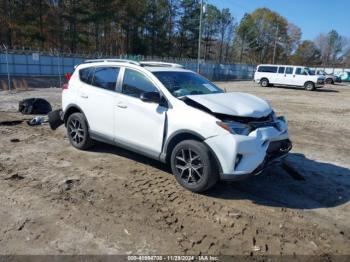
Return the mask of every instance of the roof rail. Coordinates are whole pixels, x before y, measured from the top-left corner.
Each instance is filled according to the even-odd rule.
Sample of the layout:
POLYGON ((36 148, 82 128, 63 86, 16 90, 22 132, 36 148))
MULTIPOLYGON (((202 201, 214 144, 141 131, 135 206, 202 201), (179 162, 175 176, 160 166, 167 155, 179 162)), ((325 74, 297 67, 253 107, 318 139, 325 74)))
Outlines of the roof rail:
POLYGON ((173 63, 162 62, 154 61, 142 61, 138 63, 142 66, 148 66, 165 67, 172 67, 183 68, 183 66, 179 64, 173 63))
POLYGON ((88 60, 85 60, 84 63, 102 62, 121 62, 128 63, 132 64, 141 66, 140 65, 140 63, 136 61, 124 59, 92 59, 88 60))

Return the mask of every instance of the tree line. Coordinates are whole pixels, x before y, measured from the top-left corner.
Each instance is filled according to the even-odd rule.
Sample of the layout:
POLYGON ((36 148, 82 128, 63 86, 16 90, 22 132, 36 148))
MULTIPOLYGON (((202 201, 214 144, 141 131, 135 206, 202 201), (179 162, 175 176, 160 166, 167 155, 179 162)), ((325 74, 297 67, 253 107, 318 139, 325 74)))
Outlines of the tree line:
MULTIPOLYGON (((130 54, 157 57, 197 58, 200 6, 200 0, 15 0, 0 0, 0 41, 12 49, 20 49, 25 48, 41 50, 56 50, 67 53, 101 54, 111 56, 115 55, 130 54)), ((234 62, 258 64, 259 63, 284 63, 331 66, 339 65, 348 66, 350 62, 349 40, 345 37, 340 35, 334 30, 326 34, 320 34, 316 39, 301 41, 302 30, 277 13, 265 8, 260 8, 244 16, 239 22, 235 19, 228 8, 220 9, 214 5, 207 4, 203 15, 201 49, 201 58, 205 60, 213 60, 221 63, 234 62)))

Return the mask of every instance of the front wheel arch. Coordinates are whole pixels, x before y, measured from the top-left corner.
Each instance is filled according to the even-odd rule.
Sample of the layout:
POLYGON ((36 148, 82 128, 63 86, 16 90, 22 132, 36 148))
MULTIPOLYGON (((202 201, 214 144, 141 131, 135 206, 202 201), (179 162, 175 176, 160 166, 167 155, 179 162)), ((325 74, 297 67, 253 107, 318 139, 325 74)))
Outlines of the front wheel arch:
POLYGON ((165 163, 170 164, 170 160, 172 152, 176 145, 185 140, 193 140, 201 142, 207 146, 213 158, 217 168, 218 168, 220 174, 222 174, 223 173, 221 165, 219 160, 215 153, 210 146, 205 143, 205 138, 199 134, 189 130, 185 130, 177 132, 176 132, 172 135, 169 137, 168 142, 166 142, 164 146, 163 151, 165 154, 165 163))
POLYGON ((308 82, 305 82, 304 86, 305 90, 312 91, 316 90, 315 89, 315 83, 311 81, 306 81, 308 82))

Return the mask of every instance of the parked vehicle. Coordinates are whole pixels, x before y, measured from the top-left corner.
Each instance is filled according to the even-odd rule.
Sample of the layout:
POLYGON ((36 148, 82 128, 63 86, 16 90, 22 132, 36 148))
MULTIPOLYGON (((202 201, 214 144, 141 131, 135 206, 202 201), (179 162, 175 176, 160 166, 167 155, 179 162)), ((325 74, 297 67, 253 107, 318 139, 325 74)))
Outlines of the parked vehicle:
POLYGON ((335 74, 339 77, 340 77, 341 81, 348 82, 350 82, 350 72, 346 71, 342 72, 339 72, 335 74))
POLYGON ((313 73, 309 68, 301 66, 279 65, 262 64, 257 67, 254 77, 254 79, 258 84, 259 82, 262 87, 266 87, 274 85, 288 86, 303 87, 307 90, 312 91, 316 89, 324 86, 324 82, 325 78, 322 76, 318 76, 313 73))
POLYGON ((277 117, 268 102, 254 96, 244 93, 226 93, 208 80, 191 71, 183 69, 180 65, 157 62, 138 62, 119 60, 93 60, 77 66, 68 83, 63 89, 62 96, 63 119, 65 123, 69 140, 73 147, 84 150, 91 146, 95 140, 119 146, 169 164, 176 179, 184 187, 197 193, 209 189, 219 180, 235 180, 258 174, 268 165, 285 157, 291 148, 286 120, 282 117, 277 117))
POLYGON ((341 82, 341 79, 340 78, 333 74, 328 74, 323 70, 317 69, 315 72, 316 75, 320 75, 325 77, 325 83, 328 84, 333 84, 337 82, 341 82))

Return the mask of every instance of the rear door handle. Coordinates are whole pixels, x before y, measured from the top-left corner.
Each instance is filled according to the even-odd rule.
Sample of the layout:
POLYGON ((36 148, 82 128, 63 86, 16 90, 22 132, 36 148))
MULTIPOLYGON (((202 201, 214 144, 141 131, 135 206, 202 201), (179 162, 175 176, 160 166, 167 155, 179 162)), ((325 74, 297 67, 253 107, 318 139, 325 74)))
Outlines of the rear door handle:
POLYGON ((87 94, 81 94, 81 96, 80 94, 81 98, 86 98, 84 99, 88 98, 88 95, 87 94))
POLYGON ((128 106, 123 103, 119 103, 116 105, 120 108, 124 108, 122 109, 128 108, 126 107, 128 106))

